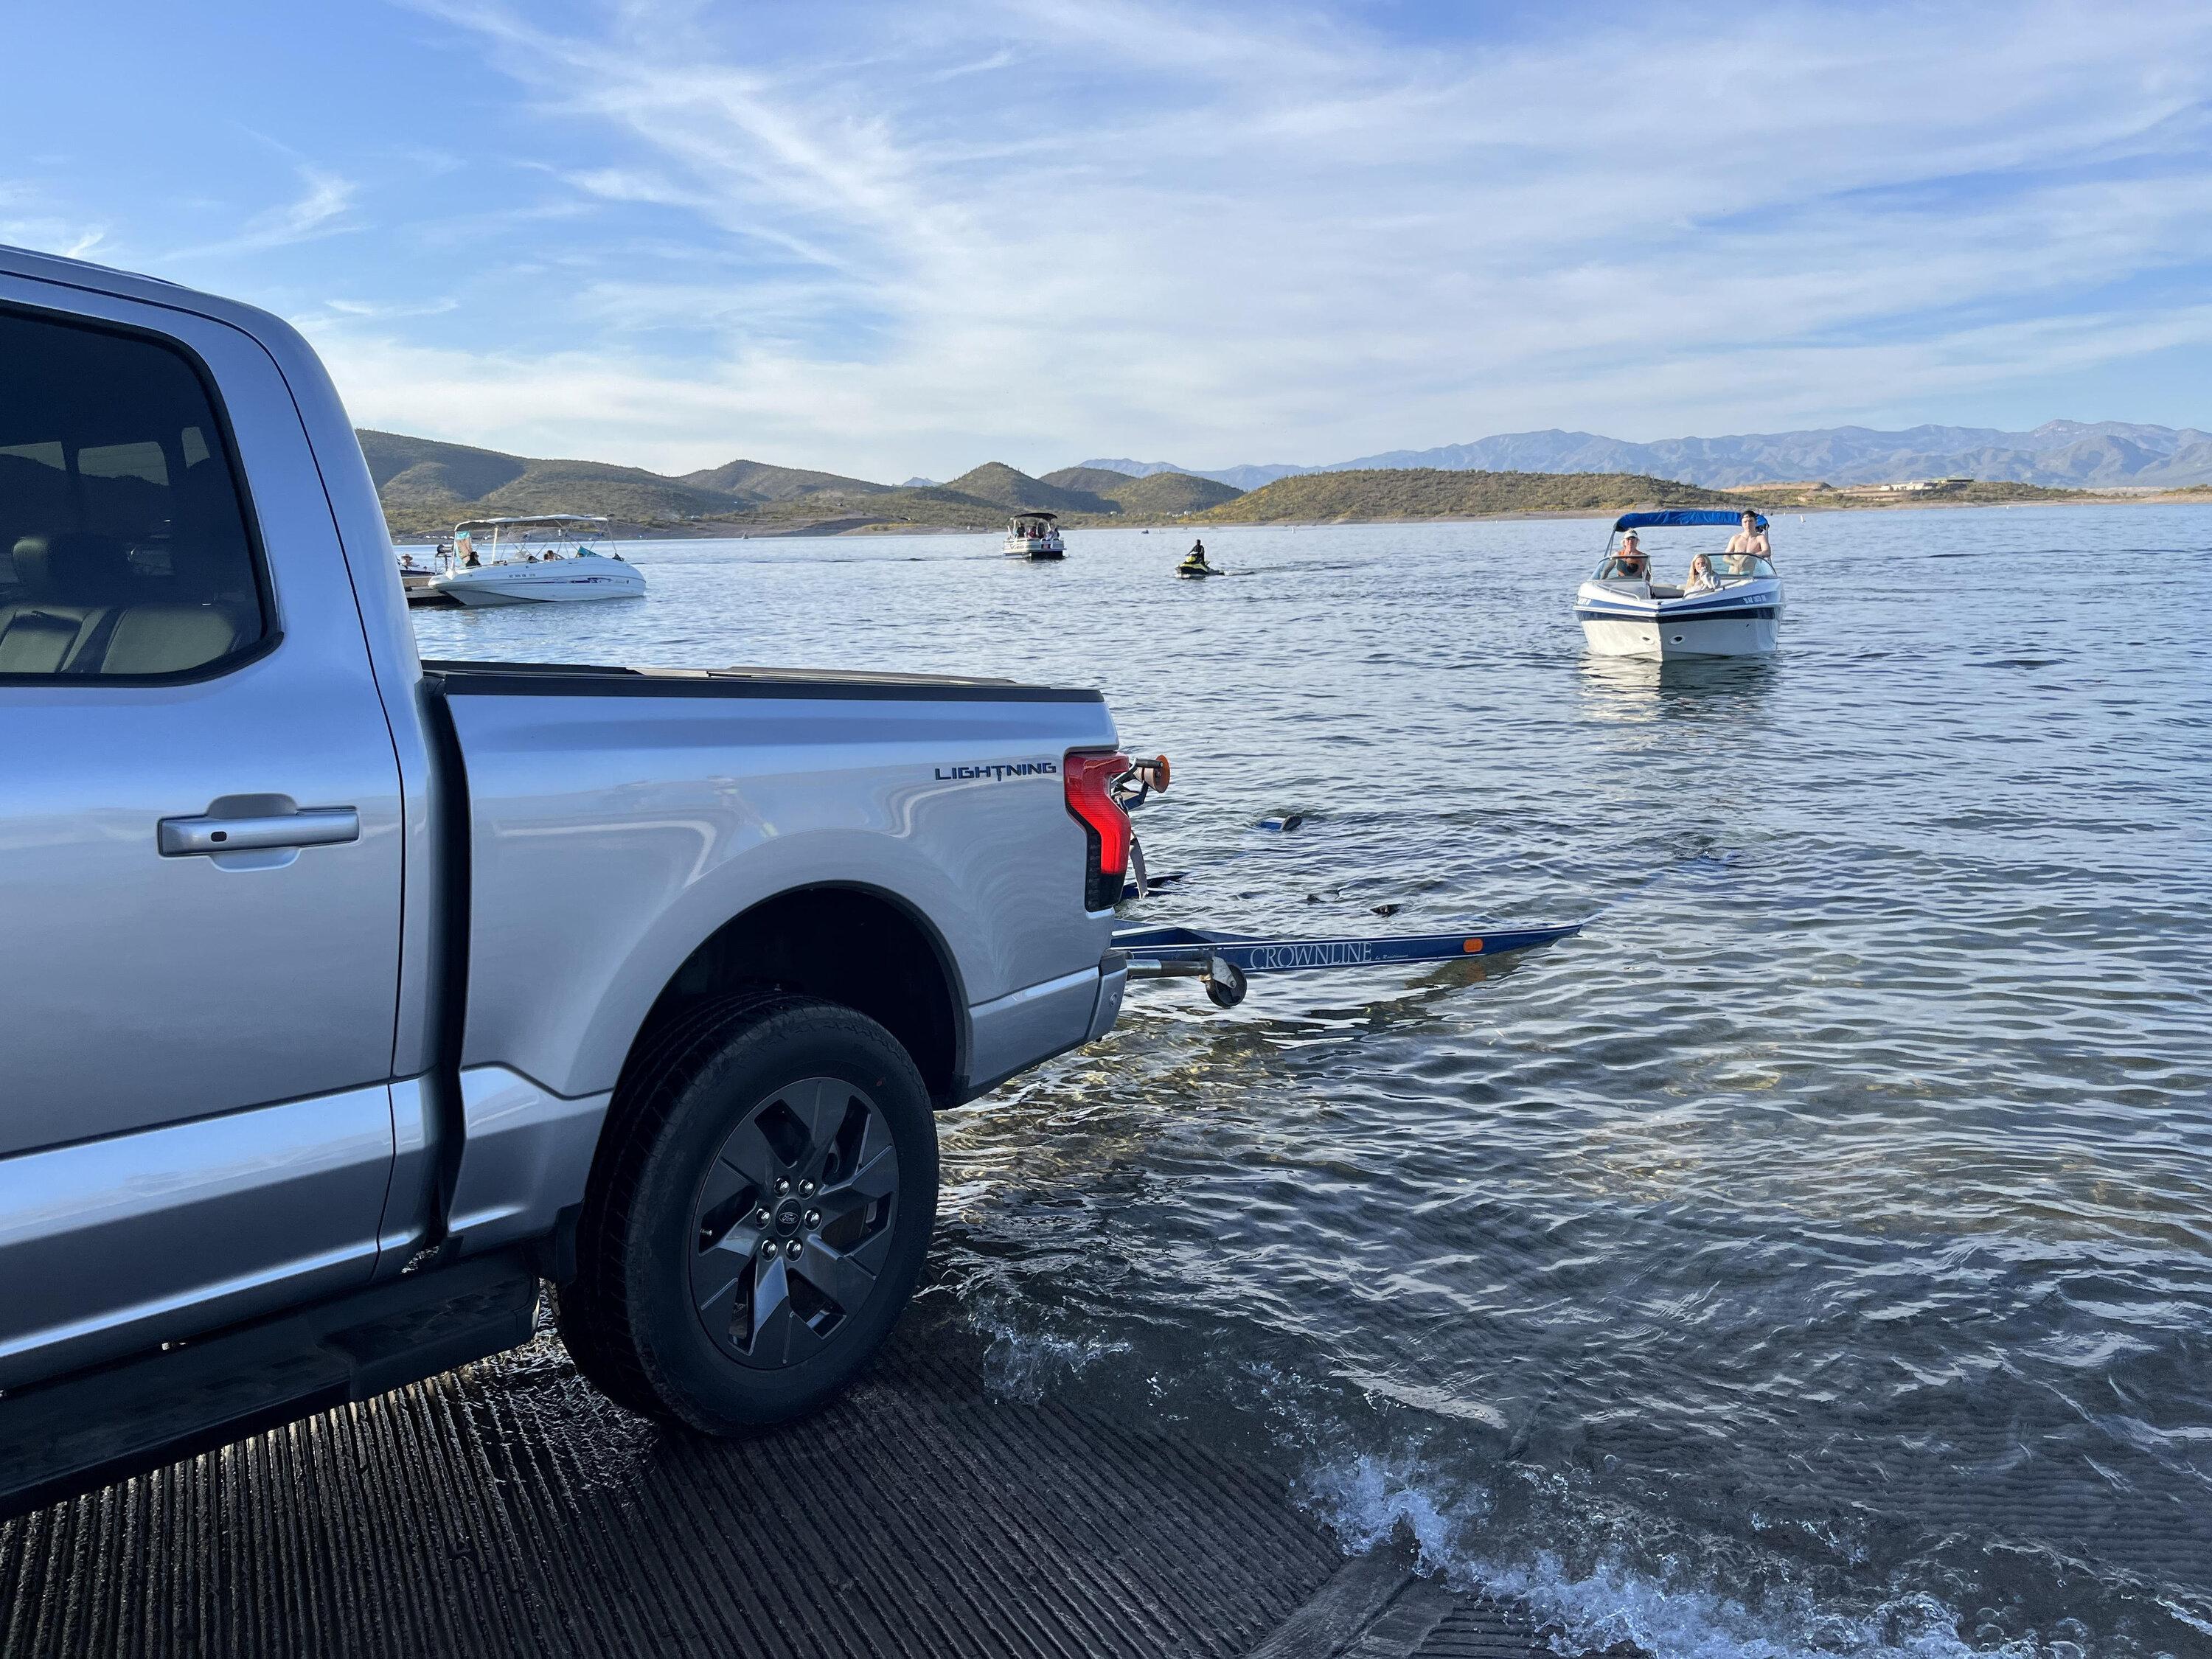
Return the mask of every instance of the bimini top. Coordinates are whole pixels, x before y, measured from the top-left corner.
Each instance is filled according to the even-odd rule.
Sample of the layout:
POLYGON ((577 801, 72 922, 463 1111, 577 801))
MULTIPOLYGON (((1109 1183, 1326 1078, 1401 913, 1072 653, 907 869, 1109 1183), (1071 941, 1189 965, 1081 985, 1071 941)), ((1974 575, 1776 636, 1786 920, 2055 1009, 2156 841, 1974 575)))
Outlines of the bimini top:
MULTIPOLYGON (((1631 513, 1620 515, 1613 527, 1615 533, 1631 529, 1654 526, 1733 526, 1740 522, 1744 510, 1683 509, 1631 513)), ((1768 527, 1765 515, 1753 512, 1758 529, 1768 527)))
POLYGON ((607 515, 562 514, 541 515, 481 519, 464 521, 455 526, 455 533, 489 529, 540 526, 552 527, 572 525, 602 525, 612 522, 607 515))
POLYGON ((1012 515, 1016 520, 1056 520, 1057 514, 1052 511, 1018 509, 1012 515))

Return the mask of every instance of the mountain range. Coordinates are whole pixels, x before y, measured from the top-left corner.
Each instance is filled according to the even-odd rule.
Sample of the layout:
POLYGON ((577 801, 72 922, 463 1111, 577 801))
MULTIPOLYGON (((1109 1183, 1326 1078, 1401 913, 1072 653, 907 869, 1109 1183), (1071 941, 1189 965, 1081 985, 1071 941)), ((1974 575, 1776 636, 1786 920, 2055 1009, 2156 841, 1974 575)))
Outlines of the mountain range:
POLYGON ((915 477, 898 485, 740 459, 674 477, 602 462, 535 458, 368 429, 358 434, 394 537, 411 540, 442 534, 462 519, 554 513, 601 514, 617 520, 617 534, 786 535, 899 528, 993 530, 1017 510, 1051 510, 1071 524, 1311 521, 1585 511, 1643 501, 1717 505, 1710 491, 1756 489, 1765 505, 1864 506, 1898 497, 1842 495, 1855 484, 1957 476, 1984 481, 1939 492, 1943 501, 2031 499, 2042 489, 2180 488, 2212 483, 2212 433, 2151 426, 2053 422, 2028 433, 1928 425, 1892 434, 1858 428, 1633 444, 1577 432, 1526 433, 1324 466, 1241 466, 1205 474, 1124 459, 1097 460, 1034 477, 991 461, 940 484, 915 477))
POLYGON ((1241 492, 1233 487, 1160 469, 1139 477, 1112 469, 1067 468, 1036 478, 1001 463, 989 462, 945 483, 893 486, 829 473, 739 459, 676 477, 601 462, 524 457, 467 446, 365 429, 357 434, 392 532, 402 538, 441 534, 465 518, 572 512, 605 514, 629 526, 668 528, 735 527, 744 533, 823 532, 896 525, 970 529, 996 528, 1014 510, 1048 510, 1078 523, 1180 518, 1235 499, 1241 492))
POLYGON ((2175 487, 2212 483, 2212 432, 2114 422, 2087 422, 2060 420, 2026 431, 1929 424, 1892 432, 1855 427, 1634 443, 1589 433, 1554 429, 1502 434, 1421 451, 1395 451, 1321 465, 1260 464, 1209 470, 1123 459, 1087 459, 1079 471, 1123 472, 1135 477, 1171 471, 1252 490, 1282 477, 1337 471, 1419 469, 1553 473, 1592 472, 1656 476, 1711 489, 1820 480, 1839 487, 1953 476, 2057 487, 2175 487))

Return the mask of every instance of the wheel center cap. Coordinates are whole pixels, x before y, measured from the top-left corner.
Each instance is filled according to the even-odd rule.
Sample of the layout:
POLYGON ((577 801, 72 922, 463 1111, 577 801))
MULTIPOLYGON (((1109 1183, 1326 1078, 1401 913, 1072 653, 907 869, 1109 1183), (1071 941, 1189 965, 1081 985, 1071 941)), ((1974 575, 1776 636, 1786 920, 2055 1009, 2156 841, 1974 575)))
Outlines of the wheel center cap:
POLYGON ((775 1215, 775 1224, 780 1231, 786 1232, 794 1231, 799 1228, 802 1217, 802 1206, 795 1200, 787 1200, 777 1207, 775 1215))

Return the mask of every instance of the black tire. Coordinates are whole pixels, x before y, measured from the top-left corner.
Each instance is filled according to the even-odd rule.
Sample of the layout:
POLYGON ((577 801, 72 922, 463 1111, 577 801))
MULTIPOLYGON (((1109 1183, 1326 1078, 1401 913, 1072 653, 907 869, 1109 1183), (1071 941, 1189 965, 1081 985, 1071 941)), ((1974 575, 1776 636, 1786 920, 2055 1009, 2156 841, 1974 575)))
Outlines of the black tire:
POLYGON ((578 1225, 576 1279, 558 1291, 558 1329, 585 1376, 622 1406, 709 1434, 736 1435, 788 1420, 819 1407, 849 1382, 878 1350, 907 1304, 927 1255, 938 1189, 937 1134, 926 1088, 907 1051, 883 1027, 848 1007, 812 999, 765 993, 721 1000, 676 1022, 634 1061, 617 1091, 578 1225))

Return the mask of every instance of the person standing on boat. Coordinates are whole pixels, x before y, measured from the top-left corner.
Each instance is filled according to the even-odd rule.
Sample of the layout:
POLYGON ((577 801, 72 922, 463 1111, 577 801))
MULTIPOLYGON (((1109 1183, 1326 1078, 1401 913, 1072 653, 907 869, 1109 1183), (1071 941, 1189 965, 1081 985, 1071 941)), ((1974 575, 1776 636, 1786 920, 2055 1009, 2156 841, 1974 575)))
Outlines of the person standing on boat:
POLYGON ((1627 580, 1647 580, 1649 572, 1645 556, 1640 547, 1640 541, 1638 532, 1632 529, 1626 533, 1615 559, 1615 574, 1619 578, 1627 580))
POLYGON ((1754 556, 1771 560, 1771 550, 1767 531, 1754 511, 1746 509, 1741 515, 1741 529, 1730 539, 1724 551, 1730 556, 1754 556))

